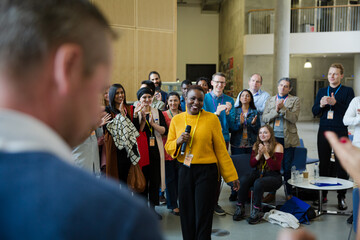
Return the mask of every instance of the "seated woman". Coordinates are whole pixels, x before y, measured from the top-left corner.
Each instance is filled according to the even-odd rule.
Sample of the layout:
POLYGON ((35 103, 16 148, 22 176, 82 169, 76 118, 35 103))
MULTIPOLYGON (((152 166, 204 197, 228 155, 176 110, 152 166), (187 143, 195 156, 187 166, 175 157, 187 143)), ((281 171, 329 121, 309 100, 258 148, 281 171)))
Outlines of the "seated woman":
POLYGON ((244 218, 245 214, 245 210, 244 205, 247 199, 250 188, 254 185, 254 204, 253 209, 247 221, 250 224, 256 224, 263 218, 263 212, 261 212, 261 202, 264 191, 275 191, 282 186, 282 177, 280 173, 282 158, 283 160, 283 148, 281 144, 276 142, 273 129, 269 125, 265 125, 260 128, 257 140, 253 147, 250 162, 251 167, 257 167, 254 171, 249 174, 240 177, 240 189, 238 192, 238 201, 235 212, 233 216, 233 221, 238 221, 244 218))

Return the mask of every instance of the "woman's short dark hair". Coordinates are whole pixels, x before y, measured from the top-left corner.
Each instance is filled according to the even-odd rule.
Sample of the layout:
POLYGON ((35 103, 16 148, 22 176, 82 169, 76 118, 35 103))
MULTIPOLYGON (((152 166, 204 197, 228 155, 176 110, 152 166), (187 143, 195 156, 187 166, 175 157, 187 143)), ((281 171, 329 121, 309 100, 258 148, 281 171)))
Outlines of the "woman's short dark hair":
POLYGON ((205 77, 199 77, 198 79, 197 77, 196 84, 197 85, 198 85, 200 81, 205 81, 207 84, 209 89, 210 89, 214 88, 212 87, 210 79, 209 79, 205 77))
POLYGON ((190 91, 193 90, 198 90, 201 91, 205 96, 205 92, 201 86, 197 85, 189 85, 186 95, 187 96, 190 91))

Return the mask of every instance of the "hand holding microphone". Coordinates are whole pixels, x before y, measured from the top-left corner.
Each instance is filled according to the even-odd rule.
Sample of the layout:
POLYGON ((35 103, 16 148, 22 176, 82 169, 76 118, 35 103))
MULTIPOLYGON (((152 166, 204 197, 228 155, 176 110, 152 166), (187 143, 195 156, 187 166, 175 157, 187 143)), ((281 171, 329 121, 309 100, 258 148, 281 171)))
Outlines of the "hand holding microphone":
POLYGON ((187 125, 184 134, 183 132, 177 140, 177 145, 180 145, 181 143, 181 149, 180 151, 181 155, 184 155, 185 153, 187 143, 190 139, 191 126, 189 125, 187 125))

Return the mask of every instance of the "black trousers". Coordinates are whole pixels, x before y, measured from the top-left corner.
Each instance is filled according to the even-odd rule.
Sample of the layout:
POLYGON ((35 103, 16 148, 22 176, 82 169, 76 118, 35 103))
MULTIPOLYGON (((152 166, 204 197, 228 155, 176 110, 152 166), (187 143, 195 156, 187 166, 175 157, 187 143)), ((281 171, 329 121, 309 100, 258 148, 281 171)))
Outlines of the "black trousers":
MULTIPOLYGON (((332 167, 332 162, 330 161, 331 153, 332 148, 327 140, 324 135, 324 131, 319 130, 317 138, 317 144, 319 160, 320 161, 319 170, 320 176, 334 176, 339 178, 348 180, 349 178, 348 174, 346 172, 342 167, 336 155, 335 156, 335 165, 333 170, 332 167)), ((347 137, 349 133, 345 130, 343 131, 334 131, 337 135, 339 137, 347 137)), ((337 191, 338 195, 338 198, 345 198, 346 190, 339 190, 337 191)), ((323 196, 326 197, 327 195, 327 191, 323 191, 323 196)))
POLYGON ((159 189, 161 181, 160 170, 160 155, 159 151, 156 146, 154 147, 149 147, 149 156, 150 164, 142 168, 143 173, 146 180, 146 186, 144 192, 140 194, 143 195, 147 201, 149 201, 151 207, 153 207, 159 205, 159 189))
POLYGON ((216 164, 192 164, 190 168, 187 167, 181 164, 179 171, 179 201, 181 225, 183 238, 185 240, 195 240, 211 239, 212 221, 213 219, 214 203, 213 199, 216 192, 216 188, 218 181, 218 170, 216 164))
POLYGON ((280 172, 270 171, 265 173, 261 179, 259 170, 255 170, 250 173, 246 175, 240 177, 240 188, 238 192, 238 202, 244 206, 246 201, 248 197, 248 193, 251 187, 254 186, 254 206, 261 208, 262 197, 265 191, 270 192, 274 192, 281 187, 282 183, 282 177, 280 172))

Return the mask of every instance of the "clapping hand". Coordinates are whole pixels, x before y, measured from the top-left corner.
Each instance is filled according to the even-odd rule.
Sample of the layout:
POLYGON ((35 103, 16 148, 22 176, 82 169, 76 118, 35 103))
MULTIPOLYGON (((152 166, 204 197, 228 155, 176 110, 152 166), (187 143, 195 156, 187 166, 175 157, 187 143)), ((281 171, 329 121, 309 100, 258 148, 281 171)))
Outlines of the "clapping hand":
POLYGON ((227 109, 227 105, 222 105, 219 103, 216 110, 216 114, 219 115, 220 115, 221 112, 227 109))
POLYGON ((276 111, 279 112, 279 111, 284 105, 284 100, 282 99, 280 99, 276 101, 276 111))
POLYGON ((257 116, 258 115, 256 115, 251 122, 252 125, 255 125, 256 124, 257 116))
POLYGON ((232 108, 232 104, 230 102, 226 102, 226 110, 225 111, 226 115, 229 115, 230 111, 232 108))
POLYGON ((245 117, 243 112, 241 112, 240 115, 240 124, 243 124, 245 121, 245 117))
POLYGON ((258 152, 259 155, 263 155, 266 150, 266 147, 262 144, 260 142, 258 152))
POLYGON ((123 103, 125 102, 123 101, 120 103, 119 110, 121 114, 121 115, 125 117, 126 115, 125 108, 123 103))
POLYGON ((141 102, 138 102, 136 105, 134 110, 134 114, 138 114, 143 108, 143 104, 142 106, 141 102))
POLYGON ((332 106, 336 104, 336 100, 334 94, 335 93, 331 93, 331 97, 328 97, 327 99, 327 103, 332 106))

